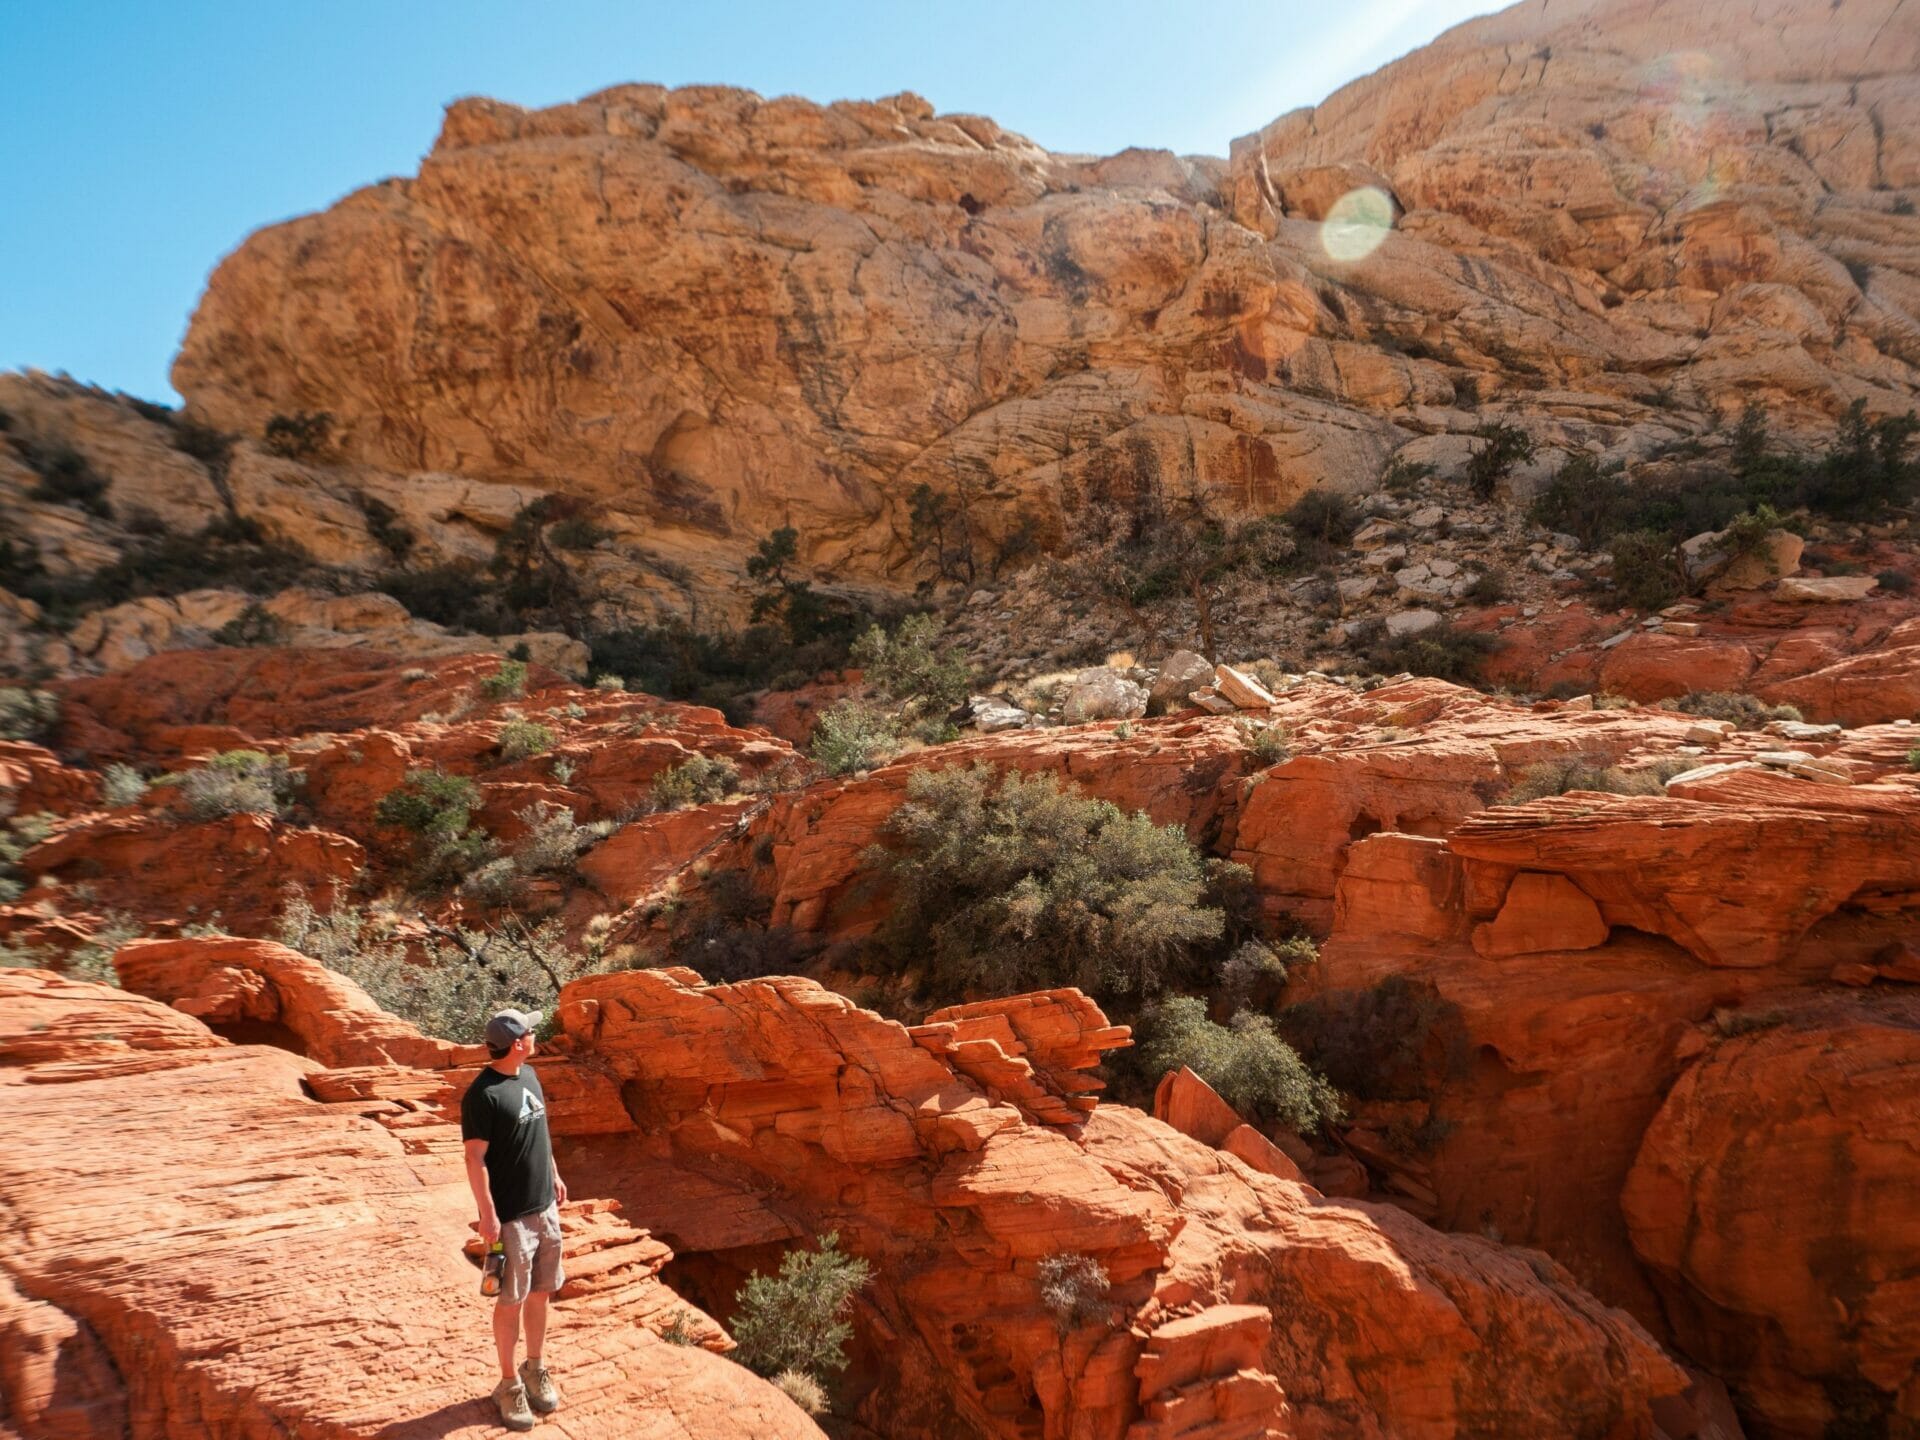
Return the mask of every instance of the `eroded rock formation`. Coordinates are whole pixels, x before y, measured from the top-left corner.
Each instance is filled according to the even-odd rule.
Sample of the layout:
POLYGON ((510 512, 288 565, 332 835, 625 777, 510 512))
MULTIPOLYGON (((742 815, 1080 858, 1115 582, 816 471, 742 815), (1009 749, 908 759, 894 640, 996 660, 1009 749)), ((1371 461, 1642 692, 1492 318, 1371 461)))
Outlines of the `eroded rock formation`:
POLYGON ((174 370, 196 416, 253 437, 276 415, 327 412, 332 465, 255 464, 234 479, 235 508, 350 558, 378 559, 356 492, 440 527, 499 498, 559 490, 591 499, 617 541, 588 558, 606 590, 714 598, 761 534, 793 523, 813 564, 842 583, 897 584, 909 576, 906 500, 923 483, 965 508, 980 566, 1026 517, 1045 539, 1090 491, 1200 482, 1242 506, 1270 510, 1314 483, 1364 489, 1389 457, 1454 466, 1486 419, 1514 418, 1551 449, 1644 458, 1763 397, 1783 426, 1833 416, 1858 397, 1876 414, 1910 408, 1920 359, 1920 221, 1911 216, 1920 25, 1897 0, 1825 5, 1611 0, 1484 18, 1233 145, 1230 162, 1138 149, 1100 160, 1052 155, 982 116, 942 115, 917 95, 825 106, 715 87, 622 86, 540 112, 478 99, 455 103, 420 171, 250 237, 215 273, 174 370))

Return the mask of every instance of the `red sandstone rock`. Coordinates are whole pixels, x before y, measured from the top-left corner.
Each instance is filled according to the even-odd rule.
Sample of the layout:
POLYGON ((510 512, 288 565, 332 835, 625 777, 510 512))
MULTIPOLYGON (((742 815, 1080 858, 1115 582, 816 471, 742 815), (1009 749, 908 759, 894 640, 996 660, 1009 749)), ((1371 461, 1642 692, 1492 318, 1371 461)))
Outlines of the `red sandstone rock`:
POLYGON ((1920 1263, 1920 1194, 1913 1185, 1913 1155, 1920 1146, 1920 999, 1877 992, 1786 1009, 1775 1027, 1720 1042, 1681 1075, 1650 1127, 1621 1199, 1635 1246, 1656 1275, 1676 1332, 1691 1353, 1727 1379, 1741 1405, 1763 1421, 1769 1434, 1809 1438, 1833 1433, 1845 1403, 1850 1423, 1912 1426, 1920 1412, 1920 1302, 1908 1277, 1920 1263))
MULTIPOLYGON (((0 1196, 26 1244, 8 1248, 0 1273, 0 1410, 33 1437, 154 1433, 263 1437, 294 1433, 403 1440, 493 1436, 491 1345, 474 1269, 462 1253, 472 1208, 451 1127, 407 1124, 414 1112, 390 1101, 320 1103, 302 1093, 317 1066, 278 1049, 225 1045, 191 1019, 150 1001, 29 971, 0 971, 0 1081, 11 1137, 0 1160, 0 1196)), ((550 1350, 569 1401, 557 1425, 583 1440, 641 1433, 688 1440, 819 1437, 818 1428, 772 1387, 701 1348, 666 1345, 654 1333, 675 1309, 692 1311, 658 1280, 666 1248, 589 1204, 568 1209, 571 1281, 557 1303, 550 1350)))
POLYGON ((1589 949, 1604 943, 1611 930, 1592 899, 1565 876, 1523 872, 1513 877, 1495 919, 1475 928, 1472 940, 1477 951, 1489 957, 1522 955, 1544 951, 1569 951, 1589 949))

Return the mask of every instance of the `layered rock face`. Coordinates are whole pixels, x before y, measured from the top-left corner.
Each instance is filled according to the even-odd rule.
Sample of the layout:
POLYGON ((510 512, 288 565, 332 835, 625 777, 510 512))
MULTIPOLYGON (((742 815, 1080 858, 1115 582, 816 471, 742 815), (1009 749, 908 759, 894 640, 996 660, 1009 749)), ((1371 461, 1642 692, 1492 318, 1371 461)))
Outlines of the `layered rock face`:
POLYGON ((1230 163, 1138 149, 1100 160, 1053 155, 982 117, 940 114, 917 96, 826 106, 714 87, 624 86, 541 112, 478 99, 455 103, 420 171, 253 236, 217 269, 174 370, 196 417, 253 436, 275 416, 327 412, 332 467, 269 466, 232 500, 267 526, 324 530, 342 560, 378 549, 351 493, 458 520, 466 480, 490 497, 560 491, 592 499, 617 539, 591 562, 604 591, 716 602, 757 538, 783 523, 800 529, 809 562, 842 583, 896 585, 916 576, 906 544, 909 496, 924 483, 963 513, 981 566, 1025 520, 1044 543, 1088 495, 1200 484, 1240 507, 1274 509, 1310 485, 1369 486, 1389 458, 1456 465, 1479 424, 1513 418, 1553 449, 1640 458, 1763 399, 1785 429, 1829 419, 1857 397, 1876 415, 1910 408, 1920 359, 1920 221, 1912 217, 1920 24, 1898 0, 1826 5, 1610 0, 1483 19, 1234 145, 1230 163))
MULTIPOLYGON (((1655 1436, 1654 1406, 1672 1407, 1687 1381, 1630 1319, 1595 1302, 1548 1260, 1434 1232, 1394 1210, 1328 1201, 1128 1110, 1075 1103, 1100 1052, 1128 1040, 1077 992, 1054 992, 940 1012, 910 1032, 799 979, 705 988, 686 972, 600 976, 565 991, 556 1054, 541 1064, 569 1202, 570 1283, 559 1298, 553 1351, 572 1400, 557 1421, 568 1435, 801 1436, 819 1432, 764 1382, 715 1358, 726 1336, 661 1280, 830 1227, 877 1272, 859 1300, 854 1387, 860 1418, 878 1434, 1207 1440, 1515 1434, 1655 1436), (1058 1325, 1038 1300, 1036 1265, 1063 1252, 1097 1258, 1114 1284, 1105 1314, 1058 1325), (676 1312, 695 1347, 659 1341, 676 1312)), ((487 1363, 474 1271, 462 1254, 467 1208, 450 1118, 473 1054, 422 1041, 302 957, 258 941, 128 946, 121 977, 160 1001, 22 971, 0 973, 0 1079, 22 1139, 0 1163, 0 1195, 32 1241, 0 1261, 0 1333, 33 1340, 24 1364, 0 1365, 0 1398, 31 1435, 175 1431, 241 1436, 308 1428, 343 1437, 481 1433, 487 1363), (234 993, 271 997, 310 1057, 218 1039, 182 1009, 230 1024, 234 993)))

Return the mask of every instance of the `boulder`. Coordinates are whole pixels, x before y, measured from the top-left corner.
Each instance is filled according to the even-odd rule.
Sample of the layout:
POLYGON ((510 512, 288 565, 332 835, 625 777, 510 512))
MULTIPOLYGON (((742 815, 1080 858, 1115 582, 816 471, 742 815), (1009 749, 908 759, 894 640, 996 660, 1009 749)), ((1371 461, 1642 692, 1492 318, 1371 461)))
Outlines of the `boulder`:
POLYGON ((1214 689, 1240 709, 1270 709, 1274 702, 1274 695, 1248 673, 1222 663, 1213 671, 1214 689))
POLYGON ((1079 671, 1067 685, 1061 716, 1063 722, 1071 725, 1103 720, 1138 718, 1146 713, 1148 698, 1146 689, 1117 671, 1102 666, 1079 671))
POLYGON ((1402 638, 1417 635, 1432 629, 1441 623, 1442 617, 1437 611, 1423 608, 1396 611, 1388 615, 1385 621, 1386 632, 1396 638, 1402 638))
POLYGON ((1782 580, 1775 590, 1776 597, 1784 601, 1809 604, 1847 603, 1864 599, 1879 586, 1874 576, 1795 577, 1782 580))
POLYGON ((1176 650, 1159 665, 1149 691, 1149 714, 1161 714, 1184 707, 1188 696, 1195 688, 1211 683, 1215 667, 1202 656, 1190 650, 1176 650))

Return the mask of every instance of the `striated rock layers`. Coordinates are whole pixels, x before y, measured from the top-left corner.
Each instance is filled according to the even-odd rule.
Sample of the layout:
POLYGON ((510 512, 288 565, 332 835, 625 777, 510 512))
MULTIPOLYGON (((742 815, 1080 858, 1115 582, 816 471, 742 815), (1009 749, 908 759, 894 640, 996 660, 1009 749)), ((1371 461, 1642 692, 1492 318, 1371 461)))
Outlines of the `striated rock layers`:
POLYGON ((1053 155, 981 116, 941 115, 916 95, 825 106, 716 87, 626 85, 543 111, 472 98, 455 103, 419 171, 252 236, 217 268, 173 372, 196 418, 253 437, 276 415, 326 412, 325 464, 249 459, 229 485, 234 509, 348 564, 380 560, 361 494, 423 533, 492 525, 534 496, 555 490, 591 501, 612 539, 584 558, 600 593, 719 600, 757 539, 783 523, 800 529, 808 563, 841 583, 896 585, 918 577, 907 545, 909 496, 922 484, 947 498, 982 570, 1025 522, 1044 543, 1088 494, 1201 483, 1236 505, 1271 510, 1312 484, 1371 485, 1388 459, 1458 465, 1476 426, 1513 418, 1555 450, 1634 459, 1701 432, 1757 397, 1786 429, 1831 418, 1857 397, 1876 415, 1909 409, 1919 374, 1920 17, 1898 1, 1587 0, 1515 9, 1474 23, 1233 145, 1229 162, 1137 149, 1104 159, 1053 155))
MULTIPOLYGON (((552 1347, 569 1383, 559 1434, 786 1437, 819 1433, 780 1394, 713 1355, 731 1343, 683 1294, 729 1291, 738 1272, 823 1229, 873 1262, 841 1402, 879 1436, 1278 1440, 1284 1437, 1655 1436, 1654 1407, 1671 1416, 1687 1379, 1629 1318, 1594 1301, 1546 1257, 1434 1232, 1394 1209, 1331 1201, 1120 1107, 1092 1107, 1086 1068, 1128 1035, 1072 990, 939 1011, 910 1031, 799 979, 707 988, 685 971, 600 976, 568 987, 545 1077, 569 1203, 570 1265, 552 1347), (1038 1298, 1036 1266, 1056 1253, 1096 1258, 1114 1284, 1105 1313, 1057 1324, 1038 1298), (660 1342, 676 1314, 693 1347, 660 1342)), ((15 1140, 0 1157, 0 1197, 16 1237, 0 1264, 0 1413, 32 1435, 194 1434, 424 1437, 481 1433, 488 1368, 451 1113, 473 1053, 421 1040, 305 959, 261 941, 130 945, 119 957, 125 982, 178 1006, 30 971, 0 972, 0 1077, 15 1140), (226 1026, 265 996, 287 1023, 283 1048, 228 1044, 182 1008, 226 1026)))

